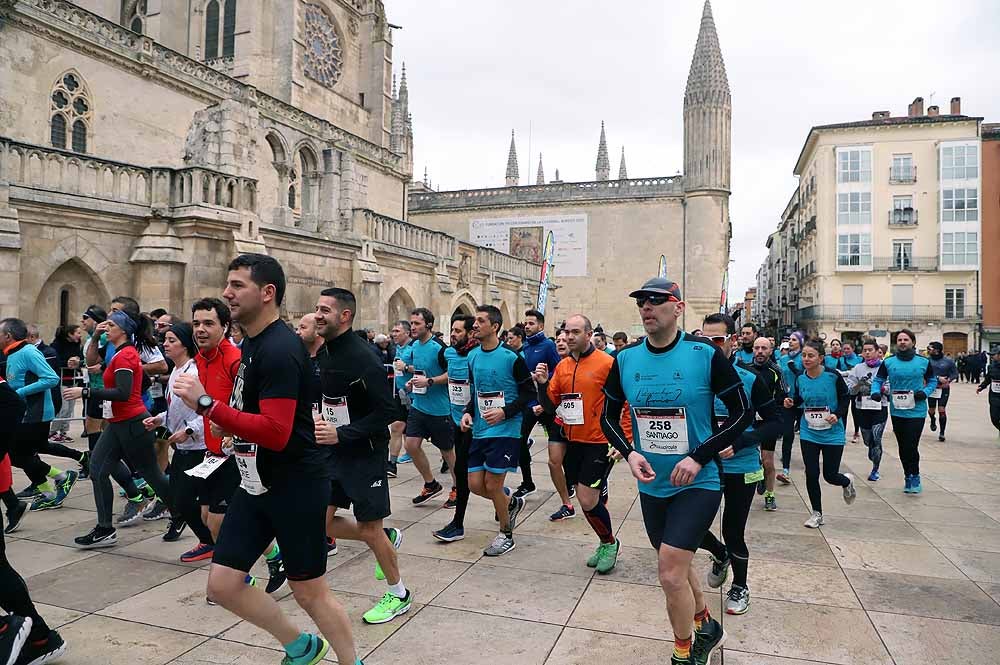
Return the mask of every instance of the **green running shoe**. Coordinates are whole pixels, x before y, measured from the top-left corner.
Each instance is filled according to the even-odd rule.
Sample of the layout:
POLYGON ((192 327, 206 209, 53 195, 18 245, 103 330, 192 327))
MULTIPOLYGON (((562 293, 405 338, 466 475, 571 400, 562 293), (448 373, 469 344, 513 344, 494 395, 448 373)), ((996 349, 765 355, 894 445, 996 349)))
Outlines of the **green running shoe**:
POLYGON ((599 543, 593 554, 589 557, 586 563, 587 567, 592 568, 596 568, 602 556, 604 550, 608 545, 604 543, 599 543))
POLYGON ((597 572, 600 574, 607 574, 615 567, 620 549, 620 541, 616 539, 614 543, 608 544, 604 544, 603 550, 599 554, 599 559, 596 565, 597 572))
POLYGON ((388 622, 398 616, 407 612, 410 608, 412 604, 412 592, 409 589, 405 598, 399 598, 391 592, 386 592, 378 603, 371 609, 363 615, 363 621, 368 624, 379 624, 388 622))
MULTIPOLYGON (((384 530, 391 543, 397 551, 400 549, 403 537, 401 529, 395 528, 389 528, 384 530)), ((381 581, 386 580, 385 575, 380 565, 376 562, 375 571, 375 579, 381 581)))
POLYGON ((324 638, 310 634, 310 645, 305 654, 292 658, 287 652, 280 665, 315 665, 321 661, 329 650, 330 645, 324 638))

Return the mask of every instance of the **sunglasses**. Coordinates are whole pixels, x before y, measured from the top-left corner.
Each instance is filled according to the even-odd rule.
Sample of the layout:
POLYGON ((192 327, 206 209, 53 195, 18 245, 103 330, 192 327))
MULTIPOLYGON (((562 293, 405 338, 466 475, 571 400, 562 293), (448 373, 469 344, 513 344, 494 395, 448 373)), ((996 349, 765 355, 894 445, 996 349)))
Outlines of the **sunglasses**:
POLYGON ((721 346, 726 342, 727 338, 726 336, 713 336, 708 338, 715 344, 721 346))
POLYGON ((635 297, 637 307, 643 307, 648 302, 654 306, 662 305, 668 302, 680 302, 677 298, 671 295, 644 295, 635 297))

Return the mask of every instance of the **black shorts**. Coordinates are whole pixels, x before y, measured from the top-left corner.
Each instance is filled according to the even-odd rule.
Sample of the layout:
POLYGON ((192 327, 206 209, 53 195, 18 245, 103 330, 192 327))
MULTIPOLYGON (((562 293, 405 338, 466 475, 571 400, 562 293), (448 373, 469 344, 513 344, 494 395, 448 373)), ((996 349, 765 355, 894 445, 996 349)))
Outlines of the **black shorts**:
POLYGON ((935 398, 928 396, 927 402, 930 409, 933 409, 939 407, 943 408, 947 406, 950 396, 950 388, 941 388, 941 398, 935 398))
POLYGON ((240 474, 234 456, 231 457, 202 482, 198 497, 198 505, 207 506, 210 513, 220 515, 226 515, 231 500, 240 484, 240 474))
POLYGON ((387 450, 382 446, 376 454, 359 457, 339 456, 332 461, 333 476, 329 501, 329 505, 344 509, 352 508, 358 522, 370 522, 383 519, 391 515, 388 477, 386 471, 387 450))
POLYGON ((567 476, 576 478, 578 484, 596 489, 600 487, 611 471, 614 461, 607 456, 609 449, 608 444, 569 442, 566 446, 566 452, 563 463, 567 476))
POLYGON ((319 578, 325 574, 327 562, 326 512, 330 493, 329 478, 302 477, 285 481, 261 495, 253 496, 241 488, 234 493, 215 546, 213 563, 248 573, 272 540, 276 540, 280 549, 288 579, 292 581, 304 581, 319 578))
POLYGON ((451 415, 435 416, 427 414, 415 408, 411 408, 406 423, 406 437, 425 439, 430 439, 433 445, 443 451, 451 450, 454 446, 453 432, 454 427, 451 415))
POLYGON ((663 544, 693 552, 697 550, 709 529, 718 511, 722 497, 722 491, 699 488, 684 489, 669 497, 657 497, 640 492, 639 496, 645 528, 651 544, 656 550, 663 544))
POLYGON ((762 451, 774 452, 776 448, 777 438, 772 438, 767 440, 762 441, 760 445, 762 451))
POLYGON ((394 414, 391 422, 407 422, 409 413, 409 407, 403 404, 397 392, 394 396, 394 404, 395 408, 393 414, 394 414))
POLYGON ((103 411, 102 400, 94 398, 89 398, 86 402, 85 415, 89 418, 97 420, 103 420, 103 411))

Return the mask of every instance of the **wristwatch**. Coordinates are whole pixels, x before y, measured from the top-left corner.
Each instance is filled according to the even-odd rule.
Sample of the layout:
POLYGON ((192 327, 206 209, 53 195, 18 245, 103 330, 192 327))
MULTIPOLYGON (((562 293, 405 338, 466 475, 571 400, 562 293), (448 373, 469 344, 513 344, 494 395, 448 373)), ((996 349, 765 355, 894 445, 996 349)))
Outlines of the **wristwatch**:
POLYGON ((214 403, 214 399, 207 394, 204 394, 198 398, 197 403, 196 411, 199 415, 203 415, 205 411, 211 408, 214 403))
POLYGON ((192 437, 194 433, 194 431, 191 427, 187 427, 186 426, 185 431, 188 437, 192 437))

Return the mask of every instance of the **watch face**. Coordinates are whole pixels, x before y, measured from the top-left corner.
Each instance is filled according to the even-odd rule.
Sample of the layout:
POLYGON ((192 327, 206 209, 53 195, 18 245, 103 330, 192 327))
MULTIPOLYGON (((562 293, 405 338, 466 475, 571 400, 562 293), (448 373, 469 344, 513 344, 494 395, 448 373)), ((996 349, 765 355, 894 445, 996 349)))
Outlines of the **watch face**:
POLYGON ((202 395, 198 401, 198 405, 204 408, 207 408, 211 406, 214 400, 208 395, 202 395))

